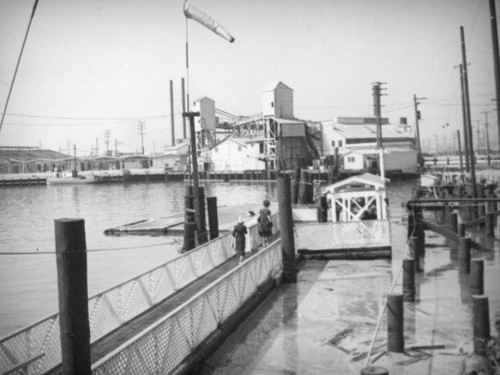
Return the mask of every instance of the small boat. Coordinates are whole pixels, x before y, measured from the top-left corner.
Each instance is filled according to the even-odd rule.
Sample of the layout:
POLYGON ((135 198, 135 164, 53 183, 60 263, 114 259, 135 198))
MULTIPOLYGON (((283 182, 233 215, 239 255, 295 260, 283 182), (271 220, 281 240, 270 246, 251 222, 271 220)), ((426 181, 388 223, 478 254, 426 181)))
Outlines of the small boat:
POLYGON ((98 183, 99 179, 95 178, 95 176, 88 177, 84 176, 70 177, 63 176, 61 177, 48 177, 47 180, 47 184, 50 185, 64 185, 85 184, 89 184, 98 183))
POLYGON ((295 232, 295 242, 298 252, 304 255, 328 255, 329 257, 349 259, 358 258, 366 258, 391 257, 391 248, 389 210, 385 187, 386 179, 377 175, 366 173, 361 175, 354 176, 327 186, 323 187, 322 195, 324 198, 327 214, 321 221, 317 212, 320 207, 308 207, 303 205, 293 208, 293 212, 295 232))

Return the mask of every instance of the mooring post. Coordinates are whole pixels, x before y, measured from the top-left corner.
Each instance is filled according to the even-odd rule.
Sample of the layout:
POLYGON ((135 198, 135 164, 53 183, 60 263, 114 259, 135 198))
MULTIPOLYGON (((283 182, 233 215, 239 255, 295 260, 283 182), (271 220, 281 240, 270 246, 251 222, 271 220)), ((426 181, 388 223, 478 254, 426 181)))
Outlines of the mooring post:
POLYGON ((452 211, 449 216, 449 229, 455 233, 459 232, 458 231, 458 212, 454 211, 452 211))
POLYGON ((282 256, 283 268, 283 278, 284 282, 295 283, 297 282, 297 273, 295 247, 294 241, 293 220, 291 198, 291 188, 289 175, 280 175, 277 179, 277 191, 279 207, 279 219, 281 235, 282 256))
POLYGON ((195 235, 196 229, 195 216, 195 212, 193 202, 193 190, 192 186, 187 185, 185 188, 185 213, 184 230, 184 234, 183 251, 188 251, 194 249, 196 246, 195 235))
POLYGON ((218 216, 217 201, 217 197, 213 196, 215 197, 207 197, 206 199, 207 203, 208 217, 209 225, 210 239, 212 240, 218 237, 219 237, 219 229, 218 216))
POLYGON ((486 355, 487 343, 490 338, 489 310, 488 297, 484 295, 472 295, 473 305, 473 323, 474 345, 474 353, 478 355, 486 355))
POLYGON ((420 263, 420 252, 418 248, 418 238, 413 236, 414 237, 410 237, 409 242, 410 257, 414 259, 415 271, 416 273, 422 272, 422 269, 420 263))
POLYGON ((382 367, 378 366, 368 366, 361 370, 361 371, 360 375, 389 375, 389 371, 386 369, 382 367))
POLYGON ((485 218, 486 225, 485 226, 485 234, 489 237, 494 237, 495 233, 495 213, 491 212, 487 212, 485 218))
POLYGON ((471 264, 470 287, 471 295, 484 295, 484 259, 471 259, 471 264))
POLYGON ((403 297, 404 301, 413 302, 415 301, 415 260, 410 258, 406 258, 408 259, 403 259, 403 297))
POLYGON ((461 238, 466 236, 466 227, 465 223, 459 221, 457 229, 457 233, 460 239, 461 238))
POLYGON ((68 219, 64 218, 55 220, 56 257, 58 281, 59 319, 60 331, 62 366, 62 373, 72 375, 80 374, 86 375, 91 373, 90 347, 90 335, 88 305, 87 264, 85 228, 83 219, 68 219))
POLYGON ((459 262, 459 270, 463 272, 469 273, 470 271, 471 255, 471 238, 466 237, 464 238, 460 238, 458 257, 459 262))
POLYGON ((388 336, 388 350, 391 352, 395 352, 400 353, 404 351, 404 322, 403 299, 403 294, 389 294, 387 298, 388 336))
POLYGON ((208 242, 208 234, 206 228, 206 217, 205 200, 205 196, 204 187, 200 186, 199 189, 199 198, 198 196, 199 204, 199 210, 200 220, 199 218, 200 232, 198 235, 199 245, 208 242))
POLYGON ((318 222, 327 222, 328 218, 328 206, 327 197, 325 196, 321 196, 317 204, 317 216, 318 222))

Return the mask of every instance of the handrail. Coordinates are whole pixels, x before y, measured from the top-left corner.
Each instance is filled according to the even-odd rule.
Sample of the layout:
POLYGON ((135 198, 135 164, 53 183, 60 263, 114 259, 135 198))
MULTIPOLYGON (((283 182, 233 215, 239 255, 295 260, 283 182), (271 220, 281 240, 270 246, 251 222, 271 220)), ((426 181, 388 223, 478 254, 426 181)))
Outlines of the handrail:
POLYGON ((123 369, 124 362, 128 364, 129 373, 168 373, 174 369, 211 333, 217 329, 222 322, 244 303, 249 296, 254 293, 263 282, 281 271, 281 259, 280 238, 267 247, 209 285, 190 299, 95 363, 92 367, 92 372, 98 374, 113 373, 114 367, 123 369), (130 361, 136 361, 148 365, 148 369, 141 366, 137 367, 130 361), (135 357, 137 353, 141 353, 139 358, 135 357), (161 357, 161 361, 156 360, 161 357))

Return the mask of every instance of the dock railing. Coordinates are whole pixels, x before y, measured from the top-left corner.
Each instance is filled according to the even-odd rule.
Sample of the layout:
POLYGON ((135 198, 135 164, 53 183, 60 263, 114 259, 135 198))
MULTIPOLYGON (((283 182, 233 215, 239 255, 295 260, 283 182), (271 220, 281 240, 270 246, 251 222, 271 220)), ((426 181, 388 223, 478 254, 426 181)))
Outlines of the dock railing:
POLYGON ((228 318, 252 296, 265 281, 279 276, 282 269, 281 241, 278 239, 240 265, 211 284, 170 313, 93 365, 92 374, 169 374, 175 372, 183 363, 209 335, 216 331, 224 321, 228 318))
MULTIPOLYGON (((91 338, 91 344, 119 327, 223 263, 236 254, 231 247, 232 235, 227 233, 134 278, 89 298, 89 319, 91 338)), ((59 321, 59 313, 55 313, 41 320, 5 337, 0 340, 0 374, 20 366, 30 374, 42 374, 61 363, 61 355, 59 321)), ((248 225, 247 249, 257 249, 263 242, 258 233, 258 224, 248 225)), ((272 217, 274 234, 279 230, 278 214, 273 214, 272 217)))

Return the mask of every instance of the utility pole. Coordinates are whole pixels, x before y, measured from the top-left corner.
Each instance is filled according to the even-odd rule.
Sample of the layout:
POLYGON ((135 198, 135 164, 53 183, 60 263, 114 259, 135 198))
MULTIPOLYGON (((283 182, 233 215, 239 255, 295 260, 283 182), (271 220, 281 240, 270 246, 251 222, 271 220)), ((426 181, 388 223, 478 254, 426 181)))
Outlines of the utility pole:
POLYGON ((496 17, 495 0, 489 0, 491 32, 492 32, 492 41, 494 62, 493 67, 494 65, 495 84, 497 109, 496 108, 497 115, 497 119, 499 142, 499 149, 500 147, 500 60, 499 43, 497 26, 496 17))
POLYGON ((376 118, 377 140, 377 149, 382 149, 383 147, 382 121, 381 110, 381 98, 380 100, 382 87, 380 86, 386 83, 380 82, 372 82, 373 87, 374 107, 374 114, 376 118))
POLYGON ((485 116, 485 130, 486 146, 487 154, 489 155, 491 150, 490 149, 489 131, 488 116, 489 111, 484 111, 480 113, 483 113, 485 116))
POLYGON ((421 156, 421 143, 419 125, 419 120, 421 119, 421 115, 419 110, 418 109, 418 105, 420 104, 419 100, 424 100, 428 99, 424 97, 418 98, 417 97, 415 93, 414 96, 414 100, 415 118, 416 132, 417 138, 417 142, 418 160, 420 160, 421 156))
POLYGON ((171 131, 172 141, 171 145, 174 146, 175 146, 175 131, 174 112, 174 108, 173 89, 173 82, 174 81, 170 80, 170 98, 171 126, 171 131))
POLYGON ((464 88, 463 69, 463 64, 458 65, 453 68, 459 68, 460 75, 461 93, 462 116, 463 124, 464 147, 465 163, 465 170, 468 174, 470 171, 469 144, 469 140, 466 110, 465 92, 464 88))
POLYGON ((109 156, 109 146, 111 134, 111 130, 107 129, 109 130, 105 130, 104 133, 106 148, 106 156, 109 156))
POLYGON ((139 133, 141 137, 141 144, 142 152, 143 156, 145 154, 144 145, 143 138, 144 140, 145 128, 145 122, 143 121, 139 121, 138 123, 138 127, 139 133))
POLYGON ((95 148, 96 152, 96 156, 100 155, 99 154, 99 149, 98 138, 96 138, 96 146, 95 148))
POLYGON ((473 197, 478 198, 475 172, 473 139, 471 118, 470 103, 469 91, 468 82, 467 65, 466 50, 465 43, 464 30, 463 26, 460 27, 461 45, 462 54, 463 76, 464 90, 467 119, 469 140, 469 155, 470 161, 471 179, 473 187, 473 197))
POLYGON ((477 142, 476 140, 477 146, 477 153, 480 153, 481 151, 481 147, 480 130, 480 120, 477 120, 477 127, 476 131, 477 135, 477 142))

